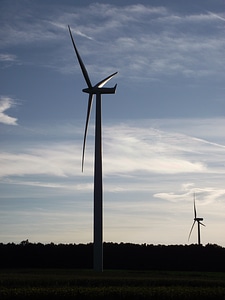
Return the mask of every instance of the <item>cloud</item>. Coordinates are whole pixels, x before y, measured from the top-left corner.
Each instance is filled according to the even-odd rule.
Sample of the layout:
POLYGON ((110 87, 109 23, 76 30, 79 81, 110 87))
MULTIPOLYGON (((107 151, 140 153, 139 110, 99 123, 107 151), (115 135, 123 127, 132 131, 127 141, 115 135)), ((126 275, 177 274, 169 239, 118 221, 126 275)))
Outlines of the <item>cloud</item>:
POLYGON ((149 127, 118 126, 110 128, 104 129, 104 150, 106 153, 104 160, 106 161, 105 173, 114 173, 121 174, 125 173, 142 172, 164 174, 195 173, 223 172, 222 164, 224 160, 221 159, 225 149, 223 145, 218 144, 191 136, 174 132, 169 132, 149 127), (207 155, 211 152, 217 155, 211 160, 207 155), (109 159, 112 156, 113 160, 109 159))
POLYGON ((210 11, 208 11, 209 15, 213 17, 214 18, 221 19, 219 20, 225 21, 225 17, 222 17, 218 14, 216 14, 210 11))
POLYGON ((0 53, 0 61, 5 62, 13 62, 17 60, 16 56, 11 54, 6 54, 0 53))
POLYGON ((75 32, 75 34, 79 35, 88 39, 93 40, 93 38, 83 33, 79 30, 76 30, 71 28, 72 32, 75 32))
POLYGON ((159 198, 167 201, 174 202, 189 201, 193 198, 194 192, 199 203, 208 205, 215 202, 215 201, 220 202, 224 199, 225 193, 225 189, 217 188, 210 186, 212 187, 206 187, 200 188, 196 186, 192 183, 188 183, 182 185, 180 192, 176 193, 175 192, 163 193, 158 193, 154 194, 154 198, 159 198))
MULTIPOLYGON (((153 14, 154 9, 147 6, 139 5, 137 6, 126 6, 117 10, 113 5, 109 15, 109 19, 105 20, 95 26, 93 30, 87 23, 84 30, 93 37, 99 44, 92 44, 92 57, 95 64, 101 66, 100 61, 104 56, 106 61, 111 62, 111 64, 120 66, 120 74, 125 77, 131 79, 131 74, 135 74, 136 77, 143 77, 143 71, 146 78, 156 78, 161 75, 169 77, 180 75, 185 78, 203 78, 214 74, 223 73, 221 62, 224 60, 223 51, 225 43, 221 32, 217 30, 214 31, 214 20, 209 14, 201 15, 181 15, 174 18, 173 14, 164 8, 155 8, 158 14, 153 14), (209 31, 216 33, 207 35, 201 28, 206 24, 210 27, 209 31), (132 28, 132 36, 128 34, 128 28, 132 28), (101 42, 101 55, 99 55, 99 48, 101 42), (113 25, 112 27, 110 20, 113 16, 113 25), (194 20, 196 24, 192 24, 194 20), (112 36, 111 40, 108 38, 112 36), (189 23, 187 28, 187 22, 189 23)), ((100 8, 108 12, 108 6, 104 6, 100 8)))
MULTIPOLYGON (((47 47, 51 46, 54 53, 43 66, 57 69, 64 73, 71 72, 71 57, 61 60, 61 56, 65 57, 65 52, 71 47, 67 28, 67 24, 71 25, 72 30, 78 35, 85 38, 79 46, 82 50, 82 55, 92 57, 87 69, 92 73, 102 73, 104 68, 109 68, 110 72, 119 67, 120 75, 130 79, 134 76, 140 78, 157 79, 161 75, 169 77, 178 75, 187 78, 203 78, 217 74, 223 75, 224 48, 225 44, 222 28, 218 28, 218 20, 213 12, 197 14, 188 14, 176 13, 166 7, 145 5, 141 4, 116 6, 112 4, 93 3, 88 7, 76 7, 76 11, 66 4, 61 14, 57 6, 51 10, 47 17, 41 21, 35 14, 41 9, 36 3, 36 11, 27 8, 24 13, 20 12, 21 18, 16 19, 13 24, 8 24, 5 19, 1 33, 3 45, 34 44, 39 43, 47 47), (32 13, 32 23, 29 21, 32 13), (103 67, 102 61, 107 62, 103 67)), ((25 56, 23 60, 29 60, 25 56)))
MULTIPOLYGON (((202 188, 204 179, 207 187, 213 184, 215 189, 219 190, 220 178, 224 176, 225 154, 225 147, 218 142, 213 144, 208 135, 208 140, 197 138, 192 134, 182 134, 175 131, 176 123, 180 124, 180 130, 185 131, 185 125, 190 130, 186 121, 160 120, 139 121, 135 126, 131 124, 109 125, 103 125, 103 170, 105 181, 105 190, 110 193, 151 192, 151 180, 158 181, 157 188, 162 181, 175 180, 183 184, 193 184, 195 178, 200 178, 198 189, 202 188)), ((33 146, 17 145, 17 149, 2 149, 0 156, 1 165, 0 176, 5 183, 12 184, 21 184, 29 186, 43 187, 51 189, 57 188, 85 192, 92 190, 93 186, 93 154, 94 150, 93 141, 90 130, 86 147, 84 173, 81 172, 81 151, 83 130, 74 127, 74 132, 77 132, 77 139, 76 143, 67 142, 67 138, 71 139, 71 127, 57 130, 62 136, 62 141, 58 136, 58 142, 50 139, 52 133, 52 127, 47 142, 47 136, 35 134, 36 141, 32 140, 33 146)), ((176 195, 165 190, 158 194, 161 199, 183 197, 184 193, 176 195)), ((212 128, 214 125, 214 130, 219 130, 220 121, 211 120, 212 128)), ((199 124, 195 123, 196 131, 200 135, 200 128, 205 131, 200 120, 199 124)), ((185 191, 193 189, 189 187, 184 187, 185 191)), ((48 132, 47 127, 44 134, 48 132)))
POLYGON ((8 97, 2 97, 4 96, 0 97, 0 123, 6 124, 9 125, 18 125, 17 122, 17 118, 11 117, 6 114, 5 111, 9 109, 13 106, 15 105, 15 101, 12 99, 8 97))
POLYGON ((76 150, 71 145, 57 146, 53 143, 47 147, 40 145, 35 148, 25 149, 21 149, 20 152, 0 152, 0 158, 1 164, 0 177, 14 176, 37 175, 45 175, 59 177, 66 177, 74 173, 76 166, 80 165, 80 159, 78 162, 78 157, 76 154, 76 150))
MULTIPOLYGON (((43 188, 52 189, 63 190, 63 191, 65 195, 65 190, 68 192, 73 191, 71 192, 78 191, 76 192, 83 191, 92 191, 93 189, 93 184, 89 183, 76 183, 68 181, 64 181, 60 180, 58 183, 56 180, 49 177, 48 180, 40 181, 37 180, 35 181, 28 178, 24 179, 25 178, 21 179, 21 174, 20 172, 20 176, 17 177, 17 179, 3 178, 1 179, 1 183, 11 185, 16 185, 21 186, 43 188)), ((24 171, 24 175, 26 175, 25 173, 24 171)))

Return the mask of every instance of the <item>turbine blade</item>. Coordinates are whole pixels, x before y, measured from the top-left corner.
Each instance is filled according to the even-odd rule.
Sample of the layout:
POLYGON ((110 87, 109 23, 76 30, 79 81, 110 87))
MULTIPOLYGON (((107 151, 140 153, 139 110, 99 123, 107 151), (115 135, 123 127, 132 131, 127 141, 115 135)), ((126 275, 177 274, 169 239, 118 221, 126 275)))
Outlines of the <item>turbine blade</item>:
POLYGON ((192 231, 194 227, 196 221, 194 221, 191 228, 188 238, 188 242, 189 241, 192 231))
POLYGON ((79 63, 84 77, 87 84, 89 88, 92 88, 91 82, 89 77, 88 74, 88 73, 82 60, 76 47, 72 34, 70 28, 69 24, 68 26, 70 35, 74 48, 75 52, 77 56, 78 60, 79 63))
POLYGON ((195 202, 195 192, 194 195, 194 218, 198 217, 197 216, 197 214, 195 202))
POLYGON ((102 80, 93 87, 97 88, 96 87, 100 88, 104 86, 110 79, 118 73, 119 72, 116 72, 114 73, 102 80))
POLYGON ((93 94, 89 94, 88 106, 87 111, 86 123, 85 128, 84 137, 83 144, 82 159, 82 171, 83 173, 84 161, 84 156, 85 150, 86 140, 88 125, 90 117, 90 115, 92 104, 93 98, 93 94))
POLYGON ((206 227, 206 225, 200 222, 199 222, 201 225, 206 227))

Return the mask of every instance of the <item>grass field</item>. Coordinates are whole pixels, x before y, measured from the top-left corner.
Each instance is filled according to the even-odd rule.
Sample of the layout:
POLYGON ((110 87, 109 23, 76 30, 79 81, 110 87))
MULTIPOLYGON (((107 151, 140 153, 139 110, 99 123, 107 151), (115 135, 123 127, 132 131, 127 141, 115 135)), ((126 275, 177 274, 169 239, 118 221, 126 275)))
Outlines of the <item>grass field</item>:
POLYGON ((96 273, 91 270, 55 269, 4 269, 0 271, 0 299, 75 299, 172 299, 225 299, 225 273, 201 272, 189 272, 137 271, 129 271, 107 270, 102 273, 96 273))

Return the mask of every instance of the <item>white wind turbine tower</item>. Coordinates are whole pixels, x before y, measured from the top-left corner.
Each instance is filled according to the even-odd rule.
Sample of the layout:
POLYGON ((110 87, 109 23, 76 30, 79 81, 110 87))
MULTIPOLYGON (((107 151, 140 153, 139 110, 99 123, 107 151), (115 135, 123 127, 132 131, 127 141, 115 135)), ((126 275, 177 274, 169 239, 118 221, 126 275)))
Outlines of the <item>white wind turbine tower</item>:
POLYGON ((196 222, 197 222, 198 226, 198 245, 201 245, 200 230, 200 225, 205 226, 201 221, 203 221, 203 218, 201 218, 197 217, 197 213, 195 201, 195 192, 194 194, 194 221, 191 228, 188 239, 189 240, 193 229, 196 222))
POLYGON ((117 84, 112 88, 107 88, 103 87, 117 72, 114 73, 102 80, 98 83, 96 85, 92 86, 88 73, 80 56, 77 49, 69 26, 68 26, 70 35, 74 48, 76 55, 82 71, 83 75, 88 87, 82 91, 89 94, 89 96, 86 121, 83 144, 82 163, 82 172, 83 172, 85 148, 87 131, 93 99, 93 96, 96 95, 96 107, 95 130, 95 152, 94 175, 94 270, 101 272, 103 271, 103 233, 102 210, 102 198, 103 193, 102 188, 102 153, 101 116, 101 94, 114 94, 116 89, 117 84))

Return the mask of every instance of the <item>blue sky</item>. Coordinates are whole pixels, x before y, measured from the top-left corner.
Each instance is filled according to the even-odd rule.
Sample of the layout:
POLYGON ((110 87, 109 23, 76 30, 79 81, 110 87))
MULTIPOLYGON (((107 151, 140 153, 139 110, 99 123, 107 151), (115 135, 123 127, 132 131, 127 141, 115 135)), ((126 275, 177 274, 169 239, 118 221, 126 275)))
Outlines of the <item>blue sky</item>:
MULTIPOLYGON (((188 244, 187 238, 193 221, 193 193, 196 192, 196 204, 199 217, 203 217, 206 227, 202 228, 202 244, 215 243, 224 246, 225 215, 225 137, 224 133, 225 95, 224 82, 225 78, 224 33, 225 23, 224 0, 184 1, 86 1, 56 1, 36 0, 0 0, 0 144, 0 190, 0 242, 19 242, 28 238, 30 242, 81 243, 91 242, 93 238, 93 190, 94 106, 92 112, 87 140, 84 173, 81 172, 81 156, 88 95, 81 92, 86 86, 77 61, 66 25, 70 25, 78 48, 94 85, 113 72, 119 72, 106 86, 118 84, 116 95, 104 95, 102 99, 103 127, 104 218, 104 241, 158 244, 188 244)), ((195 227, 189 243, 197 243, 197 232, 195 227)))

